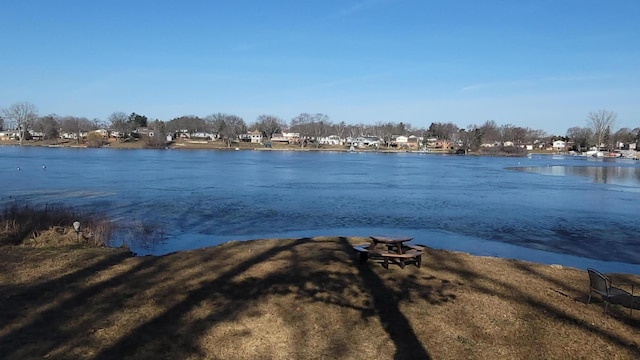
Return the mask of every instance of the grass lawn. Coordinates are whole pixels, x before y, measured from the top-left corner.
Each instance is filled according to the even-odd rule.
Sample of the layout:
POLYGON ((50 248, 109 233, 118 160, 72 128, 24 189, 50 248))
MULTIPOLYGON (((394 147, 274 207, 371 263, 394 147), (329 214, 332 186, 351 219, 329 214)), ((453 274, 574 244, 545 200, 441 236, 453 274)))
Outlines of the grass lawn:
MULTIPOLYGON (((336 237, 233 242, 210 248, 181 252, 158 257, 133 257, 124 249, 68 245, 50 247, 0 246, 0 354, 7 359, 344 359, 640 359, 639 310, 630 319, 628 310, 613 305, 605 316, 602 302, 586 304, 588 281, 586 271, 437 250, 427 249, 421 268, 390 266, 388 270, 373 261, 360 266, 351 246, 364 239, 336 237)), ((618 274, 616 280, 640 284, 637 278, 618 274)))

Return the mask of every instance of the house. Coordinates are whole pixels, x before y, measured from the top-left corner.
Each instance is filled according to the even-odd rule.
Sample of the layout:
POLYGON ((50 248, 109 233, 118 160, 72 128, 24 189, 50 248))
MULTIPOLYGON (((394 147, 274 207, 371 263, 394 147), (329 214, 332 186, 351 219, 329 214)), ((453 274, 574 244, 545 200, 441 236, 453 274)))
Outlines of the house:
POLYGON ((289 138, 285 137, 282 133, 276 133, 278 134, 273 134, 270 140, 273 143, 289 143, 289 138))
POLYGON ((69 140, 73 139, 74 140, 78 140, 78 138, 83 139, 84 137, 85 139, 88 134, 87 132, 81 131, 79 133, 75 132, 63 132, 60 134, 60 138, 63 139, 69 140))
POLYGON ((207 140, 212 140, 215 138, 214 134, 207 132, 193 132, 195 133, 191 133, 189 136, 190 139, 207 140))
POLYGON ((412 149, 417 149, 419 148, 419 144, 420 142, 418 137, 414 135, 412 135, 408 137, 406 144, 406 146, 412 149))
POLYGON ((438 149, 449 150, 454 148, 453 144, 448 140, 444 140, 436 139, 430 141, 428 147, 434 149, 438 149))
POLYGON ((275 134, 270 138, 271 142, 282 143, 294 144, 299 143, 300 139, 300 134, 298 133, 288 132, 284 132, 282 133, 275 134))
POLYGON ((253 143, 262 143, 263 137, 261 132, 257 130, 255 130, 242 135, 241 136, 241 140, 253 143))
POLYGON ((19 135, 17 130, 6 130, 0 132, 0 140, 3 141, 12 140, 17 139, 19 135))
POLYGON ((320 144, 331 145, 339 145, 343 142, 342 141, 338 135, 331 135, 326 137, 320 138, 319 142, 320 144))
POLYGON ((29 133, 31 137, 31 139, 36 140, 43 140, 44 136, 44 133, 39 131, 32 130, 28 130, 29 133))
POLYGON ((401 135, 395 137, 394 142, 398 145, 396 146, 401 146, 406 145, 408 141, 408 137, 406 136, 401 135))
POLYGON ((109 131, 105 129, 97 129, 99 130, 94 130, 90 132, 95 133, 103 137, 104 138, 108 138, 109 136, 109 131))
POLYGON ((348 146, 354 145, 352 146, 356 147, 379 147, 381 143, 382 140, 378 137, 372 136, 360 136, 356 138, 348 137, 345 142, 348 146))
POLYGON ((556 151, 565 151, 566 147, 566 142, 562 140, 554 140, 552 144, 552 149, 556 151))

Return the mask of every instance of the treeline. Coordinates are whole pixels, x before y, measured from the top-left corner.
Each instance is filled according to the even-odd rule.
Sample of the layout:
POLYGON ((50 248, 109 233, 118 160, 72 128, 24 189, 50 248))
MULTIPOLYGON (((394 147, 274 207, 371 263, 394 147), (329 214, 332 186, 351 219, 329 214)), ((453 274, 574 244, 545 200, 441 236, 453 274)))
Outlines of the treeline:
POLYGON ((625 128, 612 132, 616 117, 614 112, 603 110, 590 113, 587 119, 587 127, 571 127, 564 136, 546 134, 543 130, 521 127, 509 124, 499 125, 490 120, 478 125, 472 124, 463 129, 450 122, 433 122, 428 128, 416 127, 404 122, 379 122, 372 124, 348 124, 344 121, 334 122, 325 114, 302 113, 286 121, 275 115, 265 114, 259 116, 248 125, 243 118, 232 114, 216 113, 203 117, 187 115, 164 121, 156 119, 151 121, 144 115, 135 113, 114 112, 105 120, 71 116, 48 115, 38 116, 36 107, 29 103, 18 103, 2 110, 0 121, 0 130, 9 125, 18 130, 21 142, 30 130, 38 132, 45 140, 59 138, 62 133, 78 134, 76 138, 80 140, 80 134, 99 129, 108 129, 119 134, 119 139, 126 139, 128 135, 142 128, 153 134, 148 140, 150 146, 165 144, 167 135, 185 132, 190 134, 199 133, 209 133, 229 144, 239 139, 241 135, 254 131, 260 132, 265 139, 271 139, 274 134, 285 132, 298 133, 301 139, 310 139, 318 145, 318 139, 331 135, 336 135, 343 139, 347 137, 374 136, 389 144, 395 136, 403 135, 452 141, 463 147, 473 150, 479 148, 483 144, 502 144, 509 143, 515 146, 538 143, 550 143, 559 139, 575 142, 576 146, 583 149, 594 145, 613 147, 618 143, 630 143, 639 141, 640 128, 631 129, 625 128))

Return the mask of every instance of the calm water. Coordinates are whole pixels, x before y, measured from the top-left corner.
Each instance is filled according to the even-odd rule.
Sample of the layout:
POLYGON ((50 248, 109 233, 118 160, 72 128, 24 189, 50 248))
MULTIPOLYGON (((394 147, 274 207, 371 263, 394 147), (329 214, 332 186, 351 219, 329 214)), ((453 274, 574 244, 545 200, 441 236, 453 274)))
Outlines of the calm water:
POLYGON ((159 243, 129 242, 142 236, 123 231, 113 240, 114 246, 126 242, 139 254, 158 254, 213 245, 226 241, 268 237, 295 237, 323 235, 365 236, 373 234, 414 236, 416 242, 438 248, 579 267, 594 266, 607 271, 623 271, 640 274, 640 168, 637 162, 623 159, 610 161, 577 157, 536 156, 529 158, 450 156, 410 153, 337 153, 325 152, 129 150, 0 147, 1 201, 27 200, 33 203, 66 204, 106 212, 115 222, 135 227, 145 223, 148 231, 159 230, 162 239, 159 243))

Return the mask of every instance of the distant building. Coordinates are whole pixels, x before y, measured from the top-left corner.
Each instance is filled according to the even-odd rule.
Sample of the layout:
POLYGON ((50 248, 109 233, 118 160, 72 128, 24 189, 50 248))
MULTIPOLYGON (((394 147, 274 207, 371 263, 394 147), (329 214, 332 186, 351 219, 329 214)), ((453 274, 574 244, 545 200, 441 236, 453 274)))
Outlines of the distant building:
POLYGON ((244 134, 244 138, 250 142, 253 143, 262 143, 263 139, 262 133, 260 131, 256 130, 249 132, 246 134, 244 134))
POLYGON ((562 140, 554 140, 552 144, 552 149, 556 151, 565 151, 566 147, 566 142, 562 140))
POLYGON ((342 144, 342 141, 338 135, 331 135, 326 137, 320 138, 319 142, 320 144, 331 145, 338 145, 342 144))

